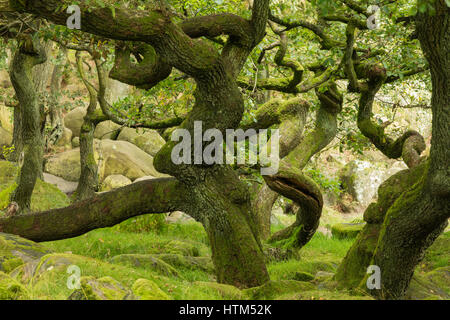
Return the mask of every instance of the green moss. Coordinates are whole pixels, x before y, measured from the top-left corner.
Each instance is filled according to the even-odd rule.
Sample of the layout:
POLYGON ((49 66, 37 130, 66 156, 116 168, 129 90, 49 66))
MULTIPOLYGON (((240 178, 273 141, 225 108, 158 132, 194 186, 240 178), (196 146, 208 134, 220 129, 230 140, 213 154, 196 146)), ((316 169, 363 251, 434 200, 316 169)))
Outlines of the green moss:
POLYGON ((124 264, 129 265, 140 268, 147 268, 167 277, 178 277, 180 276, 177 270, 173 267, 167 263, 151 255, 133 254, 124 254, 117 256, 113 257, 110 261, 111 263, 120 264, 124 264))
POLYGON ((0 300, 12 300, 27 299, 28 295, 26 288, 14 279, 9 276, 3 272, 0 271, 0 300))
POLYGON ((13 183, 1 191, 0 192, 0 210, 4 210, 9 205, 10 201, 10 197, 13 192, 17 187, 17 183, 13 183))
POLYGON ((406 298, 415 300, 420 299, 420 300, 427 299, 443 299, 447 300, 450 299, 450 266, 445 267, 436 269, 427 273, 424 273, 416 271, 411 281, 410 286, 406 294, 406 298))
POLYGON ((174 267, 188 269, 192 270, 199 269, 208 272, 214 272, 214 267, 210 258, 208 257, 198 257, 186 256, 179 254, 157 254, 153 256, 169 264, 174 267))
POLYGON ((450 256, 449 252, 450 244, 450 232, 446 232, 436 239, 432 246, 427 250, 424 258, 421 263, 420 268, 421 271, 428 272, 438 268, 445 267, 450 265, 450 256))
POLYGON ((9 273, 16 268, 24 264, 24 262, 21 258, 17 257, 11 259, 9 259, 3 262, 2 263, 2 267, 6 273, 9 273))
POLYGON ((365 226, 365 223, 340 223, 332 226, 331 231, 333 236, 339 238, 356 238, 357 236, 365 226))
POLYGON ((138 279, 131 288, 135 296, 139 297, 142 300, 170 300, 171 298, 157 286, 154 282, 147 279, 138 279))
POLYGON ((367 295, 353 295, 349 292, 345 291, 338 291, 316 290, 311 290, 313 291, 308 291, 293 293, 282 295, 277 297, 278 300, 373 300, 373 298, 367 295))
POLYGON ((166 216, 165 214, 150 214, 131 218, 111 228, 112 230, 116 230, 122 232, 134 232, 138 233, 145 232, 154 231, 158 233, 162 233, 167 231, 167 223, 165 222, 166 216))
POLYGON ((163 250, 165 253, 180 254, 186 255, 189 256, 198 257, 200 254, 199 248, 193 244, 183 241, 173 240, 164 244, 163 250))
POLYGON ((193 283, 194 286, 207 288, 208 289, 214 291, 215 295, 217 295, 226 300, 242 300, 246 299, 246 297, 244 293, 239 289, 235 287, 230 285, 222 284, 215 282, 203 282, 199 281, 193 283))
POLYGON ((283 248, 281 249, 288 250, 294 250, 299 247, 298 242, 298 237, 303 227, 303 225, 299 225, 301 226, 294 226, 290 232, 290 236, 288 238, 272 242, 271 244, 276 247, 283 248))
POLYGON ((28 261, 39 260, 43 256, 51 252, 48 249, 41 245, 15 235, 0 233, 0 270, 8 273, 24 263, 24 261, 28 261))
POLYGON ((296 272, 293 280, 300 281, 309 282, 307 281, 312 281, 314 278, 315 277, 311 274, 307 272, 296 272))
POLYGON ((376 247, 378 240, 380 225, 367 224, 359 234, 356 240, 337 270, 335 278, 338 281, 340 288, 354 288, 358 286, 363 278, 366 276, 366 270, 369 265, 376 247))
POLYGON ((291 280, 282 280, 278 281, 270 281, 263 285, 259 287, 252 288, 242 291, 251 298, 249 299, 260 300, 267 300, 276 299, 276 297, 286 295, 284 294, 306 291, 314 289, 314 285, 310 283, 306 282, 297 281, 291 280))
MULTIPOLYGON (((34 188, 31 200, 31 210, 35 212, 68 206, 70 203, 70 199, 55 186, 42 181, 38 179, 34 188)), ((16 180, 18 169, 13 163, 5 161, 0 161, 0 210, 5 209, 8 204, 9 204, 10 196, 17 187, 16 180)))
POLYGON ((87 300, 121 300, 125 299, 128 294, 129 296, 129 290, 125 289, 119 282, 111 277, 107 276, 99 279, 95 279, 94 277, 82 277, 80 280, 81 286, 81 290, 85 296, 87 300))
MULTIPOLYGON (((421 198, 423 194, 423 190, 427 173, 428 163, 425 167, 425 171, 420 175, 414 177, 419 180, 416 180, 414 184, 399 196, 388 210, 386 213, 386 216, 381 228, 379 235, 379 239, 383 239, 386 232, 389 226, 400 216, 404 214, 404 210, 414 203, 419 203, 421 198)), ((386 246, 389 245, 381 240, 376 250, 380 252, 386 252, 386 246)), ((376 252, 373 254, 376 255, 376 252)))

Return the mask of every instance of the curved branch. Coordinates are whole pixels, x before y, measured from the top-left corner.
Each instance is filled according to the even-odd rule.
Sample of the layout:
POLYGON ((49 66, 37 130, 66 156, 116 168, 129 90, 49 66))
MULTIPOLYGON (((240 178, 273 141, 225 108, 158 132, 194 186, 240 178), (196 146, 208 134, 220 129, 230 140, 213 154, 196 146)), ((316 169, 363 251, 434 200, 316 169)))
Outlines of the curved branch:
MULTIPOLYGON (((158 54, 165 57, 166 63, 177 68, 183 72, 197 78, 202 77, 208 80, 212 69, 217 67, 220 57, 217 51, 205 41, 192 39, 182 31, 180 27, 172 22, 166 12, 157 8, 146 11, 123 8, 117 8, 113 11, 108 7, 95 7, 84 2, 79 4, 83 21, 80 27, 82 31, 111 39, 126 41, 144 42, 153 46, 158 54)), ((35 14, 57 24, 65 26, 69 15, 65 10, 72 2, 68 0, 61 1, 51 0, 28 0, 25 5, 20 5, 17 9, 35 14)))
POLYGON ((111 227, 134 216, 153 213, 161 213, 182 210, 182 205, 185 200, 185 193, 182 185, 175 178, 165 178, 141 181, 110 192, 98 194, 94 197, 74 204, 69 207, 26 215, 21 215, 9 218, 0 218, 0 232, 15 234, 37 242, 60 240, 78 236, 98 228, 111 227))
POLYGON ((317 110, 315 129, 305 136, 301 141, 281 162, 279 174, 272 176, 265 176, 264 178, 271 189, 296 202, 300 208, 296 214, 296 221, 290 226, 274 234, 270 240, 272 242, 282 241, 282 243, 298 249, 304 246, 313 236, 319 225, 323 204, 323 200, 321 192, 319 188, 315 182, 304 174, 302 170, 310 160, 312 156, 327 146, 334 138, 337 132, 337 115, 341 112, 343 103, 343 95, 338 91, 335 82, 325 86, 323 90, 315 90, 322 106, 317 110))
POLYGON ((253 33, 254 31, 250 22, 242 17, 232 14, 226 13, 222 14, 196 17, 183 21, 180 25, 183 31, 192 38, 197 38, 201 37, 214 38, 223 35, 228 35, 233 37, 244 46, 251 46, 253 39, 253 33))
POLYGON ((345 45, 343 42, 337 41, 328 36, 323 29, 318 25, 305 21, 301 20, 297 20, 293 22, 287 21, 275 16, 271 12, 269 15, 269 19, 274 22, 282 26, 286 27, 286 31, 300 27, 307 29, 311 31, 320 38, 321 46, 322 44, 323 49, 328 50, 334 47, 344 47, 345 45))
POLYGON ((290 226, 274 234, 270 240, 272 242, 283 241, 288 247, 301 248, 311 239, 318 227, 323 205, 323 200, 321 192, 315 182, 306 176, 297 168, 283 161, 277 174, 270 176, 263 176, 266 182, 271 189, 288 198, 296 202, 301 208, 296 216, 296 221, 290 226))
POLYGON ((347 24, 351 23, 358 27, 361 31, 362 30, 368 29, 367 23, 365 20, 361 20, 356 18, 350 18, 346 16, 342 15, 324 15, 326 16, 321 16, 321 18, 327 21, 334 21, 341 22, 347 24))
POLYGON ((110 103, 106 99, 106 94, 107 82, 108 74, 104 66, 98 59, 94 59, 96 66, 98 78, 99 85, 98 96, 98 100, 103 114, 110 120, 117 124, 133 128, 161 129, 164 129, 177 126, 181 124, 185 119, 182 117, 176 117, 167 119, 160 121, 148 121, 132 124, 130 122, 125 115, 117 115, 111 111, 111 107, 110 103))
POLYGON ((87 79, 83 66, 83 60, 81 56, 81 51, 76 51, 76 63, 78 72, 89 94, 89 103, 83 123, 80 130, 80 158, 81 170, 79 182, 75 193, 76 197, 76 200, 80 200, 87 199, 93 196, 98 189, 99 184, 98 171, 98 167, 94 155, 94 148, 93 144, 94 138, 95 123, 93 119, 97 106, 97 94, 95 88, 87 79))
POLYGON ((152 88, 171 74, 173 68, 164 62, 151 46, 147 45, 141 45, 133 51, 126 46, 117 45, 115 51, 115 59, 113 68, 110 72, 109 77, 118 81, 147 90, 152 88), (139 63, 131 63, 130 57, 132 54, 136 55, 140 55, 144 58, 139 63))
MULTIPOLYGON (((301 209, 297 212, 294 224, 274 234, 269 241, 299 249, 305 245, 312 237, 318 227, 323 205, 323 201, 321 191, 314 181, 305 175, 302 171, 313 155, 328 145, 335 137, 337 130, 337 115, 342 110, 343 98, 334 82, 327 85, 321 90, 315 90, 322 106, 317 112, 315 129, 302 139, 302 135, 308 109, 308 103, 299 104, 302 100, 298 98, 291 99, 287 101, 273 100, 261 107, 257 112, 256 123, 253 127, 261 128, 279 124, 282 141, 280 141, 280 155, 282 159, 278 174, 263 177, 270 189, 296 202, 301 209), (283 118, 279 117, 279 113, 286 114, 283 118), (299 108, 292 108, 296 105, 303 107, 299 108)), ((261 235, 267 237, 269 232, 267 228, 270 224, 271 205, 274 201, 270 200, 261 206, 256 203, 258 218, 261 223, 261 235)), ((266 186, 259 191, 267 197, 273 198, 266 186)))
POLYGON ((357 121, 358 127, 363 134, 384 154, 388 157, 394 159, 402 157, 408 167, 413 167, 420 163, 420 154, 424 151, 426 147, 424 139, 418 132, 411 130, 407 131, 399 138, 395 141, 384 133, 385 128, 371 121, 373 105, 376 93, 379 91, 386 78, 386 70, 378 64, 374 64, 370 73, 370 77, 367 83, 367 87, 362 90, 359 105, 357 121))
POLYGON ((346 37, 347 39, 345 52, 344 57, 344 71, 349 81, 349 88, 348 88, 350 92, 360 92, 361 88, 360 84, 358 80, 353 61, 356 27, 351 23, 347 25, 346 32, 346 37))
POLYGON ((399 75, 394 75, 388 76, 385 82, 386 83, 391 83, 400 80, 404 78, 418 74, 429 70, 430 69, 429 66, 423 66, 415 69, 408 70, 403 72, 399 75))
POLYGON ((340 0, 340 2, 344 3, 346 6, 358 13, 363 15, 367 17, 367 12, 366 8, 365 8, 360 5, 355 1, 351 0, 340 0))

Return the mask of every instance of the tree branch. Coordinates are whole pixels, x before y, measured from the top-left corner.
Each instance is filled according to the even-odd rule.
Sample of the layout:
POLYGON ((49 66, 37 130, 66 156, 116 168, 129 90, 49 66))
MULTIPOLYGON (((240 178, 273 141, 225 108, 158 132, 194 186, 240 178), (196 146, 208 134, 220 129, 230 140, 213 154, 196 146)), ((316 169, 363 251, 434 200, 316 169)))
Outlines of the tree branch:
POLYGON ((149 90, 170 75, 172 71, 172 67, 165 63, 150 45, 141 45, 137 47, 133 51, 125 45, 117 45, 115 51, 115 58, 114 65, 108 77, 119 81, 142 89, 149 90), (132 63, 130 57, 132 54, 136 55, 140 55, 144 58, 137 63, 132 63))
POLYGON ((0 232, 15 234, 37 242, 60 240, 78 236, 98 228, 111 227, 134 216, 153 213, 161 213, 182 210, 182 205, 186 199, 183 187, 175 178, 164 178, 141 181, 106 193, 98 194, 90 199, 73 204, 69 207, 31 214, 15 216, 10 218, 0 218, 0 232))

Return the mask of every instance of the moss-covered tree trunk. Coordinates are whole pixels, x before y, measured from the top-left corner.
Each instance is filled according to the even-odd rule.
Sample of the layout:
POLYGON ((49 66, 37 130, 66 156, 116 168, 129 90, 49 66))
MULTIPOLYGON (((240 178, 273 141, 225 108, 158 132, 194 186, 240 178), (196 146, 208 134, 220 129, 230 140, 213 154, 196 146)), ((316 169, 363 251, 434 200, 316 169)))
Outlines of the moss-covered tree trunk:
POLYGON ((50 145, 53 145, 57 143, 59 139, 63 136, 64 130, 62 111, 60 104, 61 90, 61 86, 63 78, 63 73, 65 66, 67 62, 67 51, 65 48, 61 47, 58 53, 57 59, 59 60, 54 67, 52 72, 50 84, 50 96, 48 108, 49 120, 51 129, 47 134, 46 140, 47 140, 46 144, 47 149, 50 145))
POLYGON ((258 220, 257 221, 259 229, 259 234, 262 240, 266 240, 270 238, 271 232, 271 220, 272 210, 275 203, 279 196, 279 194, 271 189, 265 182, 258 190, 253 201, 253 209, 258 220))
POLYGON ((97 104, 97 94, 95 89, 89 81, 88 81, 83 68, 83 61, 79 50, 76 54, 77 69, 79 74, 89 93, 90 101, 80 132, 80 158, 81 170, 79 182, 75 194, 75 200, 79 201, 90 198, 98 191, 99 184, 98 177, 98 166, 95 160, 94 147, 94 137, 95 123, 93 119, 97 104))
MULTIPOLYGON (((369 265, 377 265, 381 271, 381 289, 370 289, 370 293, 380 299, 401 299, 405 294, 416 267, 423 257, 426 250, 443 231, 450 216, 450 205, 448 201, 450 194, 450 173, 448 163, 450 156, 450 89, 449 85, 450 69, 450 9, 444 0, 437 0, 434 4, 436 12, 433 16, 428 13, 418 14, 416 22, 417 32, 425 55, 430 65, 433 85, 432 106, 433 118, 432 145, 429 159, 403 172, 396 174, 380 186, 378 203, 369 205, 364 218, 369 223, 359 236, 338 270, 336 278, 341 284, 351 287, 357 286, 368 291, 366 285, 367 275, 366 270, 369 265)), ((413 164, 418 161, 404 161, 413 164)))
POLYGON ((337 130, 337 116, 342 109, 343 98, 337 88, 336 84, 332 82, 323 86, 320 90, 315 90, 321 104, 316 114, 316 121, 314 129, 303 137, 300 142, 293 148, 288 148, 285 156, 280 163, 280 169, 278 174, 271 176, 264 176, 264 178, 271 189, 294 201, 300 207, 296 214, 296 221, 290 226, 274 234, 269 240, 274 243, 278 242, 279 245, 289 248, 299 249, 309 242, 318 228, 322 211, 323 203, 322 193, 316 183, 302 172, 305 166, 315 154, 327 146, 335 137, 337 130))
POLYGON ((30 210, 31 197, 37 178, 42 177, 43 151, 43 142, 41 128, 41 114, 32 76, 33 67, 46 61, 46 56, 40 45, 39 40, 32 39, 31 36, 27 36, 20 40, 19 46, 15 54, 12 62, 10 76, 19 104, 18 109, 20 113, 21 124, 19 128, 23 149, 20 155, 20 172, 18 180, 18 185, 11 197, 11 202, 15 202, 19 207, 19 212, 25 212, 30 210))

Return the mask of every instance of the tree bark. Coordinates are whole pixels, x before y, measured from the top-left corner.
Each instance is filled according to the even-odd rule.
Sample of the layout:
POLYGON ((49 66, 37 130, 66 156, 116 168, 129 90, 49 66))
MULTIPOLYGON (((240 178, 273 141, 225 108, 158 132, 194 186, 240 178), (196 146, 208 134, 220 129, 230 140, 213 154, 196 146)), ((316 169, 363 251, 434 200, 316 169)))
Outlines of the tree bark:
POLYGON ((60 104, 61 90, 61 85, 63 78, 63 73, 65 66, 67 62, 67 51, 64 47, 60 47, 58 55, 58 59, 62 59, 54 67, 52 72, 50 86, 50 98, 48 102, 48 116, 51 128, 50 132, 46 132, 47 136, 46 148, 48 149, 50 145, 57 144, 59 139, 63 136, 64 130, 62 111, 60 104))
POLYGON ((49 211, 0 219, 0 232, 15 234, 37 242, 52 241, 75 237, 96 229, 113 226, 132 217, 152 213, 156 214, 182 210, 183 204, 188 198, 186 190, 173 178, 147 180, 132 184, 109 192, 96 195, 90 199, 78 202, 68 207, 49 211))
POLYGON ((26 212, 30 210, 31 197, 37 179, 42 177, 43 151, 43 141, 41 129, 41 114, 37 96, 33 82, 32 71, 34 66, 45 62, 46 56, 38 40, 33 40, 30 36, 26 36, 20 43, 12 62, 11 74, 11 80, 18 99, 21 124, 18 130, 20 130, 20 139, 23 144, 23 150, 20 154, 21 162, 20 172, 18 180, 18 186, 11 196, 11 202, 15 202, 19 207, 18 212, 26 212))
POLYGON ((94 147, 94 139, 95 123, 93 119, 97 105, 97 93, 95 89, 87 79, 83 66, 83 62, 80 51, 77 51, 76 56, 76 60, 78 72, 82 80, 88 91, 90 100, 89 104, 80 132, 80 158, 81 170, 79 182, 75 194, 75 200, 78 201, 88 199, 94 196, 99 187, 98 166, 95 160, 94 147))
POLYGON ((378 299, 401 299, 405 294, 416 267, 423 257, 426 250, 443 231, 450 216, 450 206, 448 200, 450 193, 450 177, 448 163, 450 148, 450 90, 448 80, 450 76, 450 60, 448 55, 450 43, 450 10, 444 0, 434 1, 435 14, 421 13, 417 15, 416 28, 425 56, 430 64, 433 87, 432 104, 433 119, 432 144, 429 159, 422 163, 392 177, 380 186, 378 203, 369 205, 364 217, 368 223, 345 258, 336 275, 336 279, 344 286, 353 287, 357 286, 368 291, 378 299), (366 289, 366 268, 370 265, 377 265, 381 271, 381 289, 366 289))
POLYGON ((312 156, 327 146, 335 137, 337 130, 337 115, 342 111, 343 98, 337 88, 336 84, 332 82, 324 85, 322 89, 315 90, 320 102, 320 107, 316 114, 316 120, 315 127, 311 132, 304 136, 299 144, 294 148, 289 150, 281 162, 279 173, 272 176, 264 176, 265 181, 271 189, 292 200, 300 207, 296 214, 296 221, 290 226, 276 233, 270 238, 270 242, 279 244, 287 248, 300 249, 310 241, 319 226, 323 205, 323 196, 317 184, 302 172, 303 169, 310 160, 312 156))

